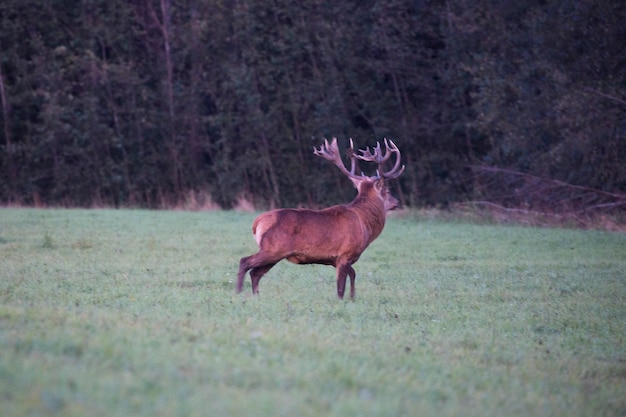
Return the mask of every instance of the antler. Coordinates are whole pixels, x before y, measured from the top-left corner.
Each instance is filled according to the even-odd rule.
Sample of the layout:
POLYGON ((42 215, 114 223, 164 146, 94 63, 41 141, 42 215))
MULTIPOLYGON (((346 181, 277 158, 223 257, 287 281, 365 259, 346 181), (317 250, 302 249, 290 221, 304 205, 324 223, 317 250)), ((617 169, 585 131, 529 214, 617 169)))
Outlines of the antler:
POLYGON ((357 179, 369 178, 363 174, 357 175, 356 172, 357 163, 354 157, 360 157, 355 154, 352 139, 350 139, 350 149, 348 150, 348 154, 351 161, 351 169, 348 171, 339 153, 337 142, 336 136, 329 145, 327 138, 319 149, 314 148, 314 154, 332 162, 346 175, 350 178, 357 179))
POLYGON ((403 172, 405 168, 405 165, 400 166, 401 160, 401 154, 394 142, 386 138, 384 139, 385 147, 385 151, 382 150, 379 141, 374 149, 374 153, 371 152, 369 147, 364 150, 360 150, 362 155, 357 157, 362 160, 370 162, 375 162, 378 164, 377 175, 379 178, 392 179, 398 178, 403 172), (396 155, 396 160, 392 169, 386 172, 381 170, 384 163, 390 158, 394 152, 396 155))
POLYGON ((394 179, 399 177, 404 172, 405 165, 400 166, 401 158, 400 152, 396 145, 390 140, 384 139, 385 147, 384 153, 379 142, 371 152, 369 148, 359 150, 361 156, 355 153, 352 139, 350 139, 350 147, 347 152, 351 162, 351 167, 349 171, 344 164, 339 152, 337 144, 337 139, 334 137, 329 145, 327 138, 319 149, 314 148, 314 154, 332 162, 346 175, 350 178, 355 179, 370 179, 375 178, 394 179), (369 162, 374 162, 378 164, 377 177, 369 177, 363 174, 356 175, 357 159, 369 162), (394 152, 396 155, 396 161, 393 168, 387 172, 381 171, 383 165, 390 157, 394 152))

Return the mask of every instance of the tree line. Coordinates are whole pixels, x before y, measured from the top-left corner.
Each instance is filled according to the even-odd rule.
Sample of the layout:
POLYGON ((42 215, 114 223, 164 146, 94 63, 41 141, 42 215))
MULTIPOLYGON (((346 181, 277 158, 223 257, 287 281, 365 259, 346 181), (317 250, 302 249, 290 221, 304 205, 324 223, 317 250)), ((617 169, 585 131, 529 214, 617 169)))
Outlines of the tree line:
MULTIPOLYGON (((33 205, 165 207, 180 203, 191 195, 202 195, 223 207, 231 207, 241 198, 260 206, 319 206, 346 200, 352 186, 329 164, 311 153, 325 138, 338 137, 343 147, 351 136, 358 146, 370 146, 387 136, 399 146, 407 169, 393 190, 407 206, 446 206, 449 202, 488 199, 508 204, 531 204, 533 192, 517 196, 513 182, 493 179, 504 172, 515 172, 620 196, 626 191, 626 12, 623 1, 570 0, 510 1, 428 0, 302 1, 266 0, 3 0, 0 6, 0 79, 1 117, 0 202, 33 205)), ((542 205, 554 201, 542 193, 542 205)))

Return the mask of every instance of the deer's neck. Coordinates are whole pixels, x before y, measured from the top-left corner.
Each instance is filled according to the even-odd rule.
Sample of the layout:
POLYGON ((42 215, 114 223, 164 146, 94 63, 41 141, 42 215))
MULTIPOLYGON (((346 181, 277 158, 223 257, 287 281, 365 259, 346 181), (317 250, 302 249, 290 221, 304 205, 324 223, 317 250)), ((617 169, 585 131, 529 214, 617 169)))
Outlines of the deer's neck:
POLYGON ((367 231, 369 236, 369 240, 368 244, 376 238, 382 231, 385 225, 386 213, 383 202, 379 199, 359 195, 347 206, 356 212, 362 225, 367 231))

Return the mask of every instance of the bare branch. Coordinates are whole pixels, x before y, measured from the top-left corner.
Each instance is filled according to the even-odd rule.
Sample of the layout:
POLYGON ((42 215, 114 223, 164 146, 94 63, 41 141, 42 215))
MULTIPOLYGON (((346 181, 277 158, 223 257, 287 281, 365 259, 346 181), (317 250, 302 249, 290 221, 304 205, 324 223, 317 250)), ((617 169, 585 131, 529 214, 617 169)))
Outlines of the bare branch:
POLYGON ((582 90, 593 93, 600 96, 616 102, 623 105, 626 105, 626 101, 617 97, 602 92, 588 87, 582 87, 582 90))
POLYGON ((474 173, 474 183, 477 194, 481 196, 480 200, 466 203, 486 207, 499 213, 512 215, 521 214, 532 217, 540 217, 544 219, 560 219, 559 221, 574 222, 581 226, 588 227, 598 215, 608 215, 622 212, 626 207, 626 194, 616 193, 568 183, 554 179, 540 177, 530 174, 497 167, 481 166, 470 166, 474 173))

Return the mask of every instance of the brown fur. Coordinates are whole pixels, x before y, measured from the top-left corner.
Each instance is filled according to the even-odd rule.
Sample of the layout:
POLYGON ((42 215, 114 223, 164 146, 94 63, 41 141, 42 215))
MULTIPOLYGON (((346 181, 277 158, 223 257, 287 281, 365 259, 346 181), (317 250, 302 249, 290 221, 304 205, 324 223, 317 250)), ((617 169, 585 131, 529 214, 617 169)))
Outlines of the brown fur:
POLYGON ((257 295, 260 278, 282 259, 298 264, 321 264, 334 266, 337 271, 337 295, 343 299, 347 275, 350 277, 350 296, 354 298, 356 274, 352 266, 368 246, 382 231, 385 223, 386 211, 395 209, 399 202, 390 194, 383 179, 353 179, 353 183, 358 190, 358 195, 350 204, 335 206, 321 210, 297 209, 277 209, 262 214, 255 219, 252 229, 260 249, 256 254, 241 259, 238 273, 237 292, 242 291, 245 274, 250 271, 253 293, 257 295))

